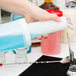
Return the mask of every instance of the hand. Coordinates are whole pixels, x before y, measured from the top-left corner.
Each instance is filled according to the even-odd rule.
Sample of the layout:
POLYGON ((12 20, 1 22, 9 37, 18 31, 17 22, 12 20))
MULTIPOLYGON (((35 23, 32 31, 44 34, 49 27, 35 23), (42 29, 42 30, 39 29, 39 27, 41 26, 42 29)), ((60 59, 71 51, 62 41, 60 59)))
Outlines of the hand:
POLYGON ((37 37, 37 39, 41 40, 42 38, 46 38, 44 39, 48 38, 48 35, 47 34, 42 36, 37 37))
POLYGON ((51 14, 44 10, 40 8, 34 4, 27 0, 0 0, 0 8, 6 10, 6 11, 18 14, 26 18, 26 16, 26 14, 30 16, 30 17, 27 17, 28 18, 27 21, 28 22, 37 21, 41 21, 52 20, 60 22, 61 21, 59 17, 55 14, 51 14), (7 6, 4 5, 8 4, 7 5, 7 6))
MULTIPOLYGON (((59 22, 61 21, 59 17, 55 14, 51 14, 46 11, 45 10, 40 8, 34 4, 30 2, 27 0, 26 1, 26 6, 25 7, 27 8, 23 8, 27 11, 26 12, 30 14, 30 15, 34 20, 41 21, 53 20, 59 22), (26 7, 27 6, 29 7, 26 7), (31 7, 30 8, 30 6, 31 6, 31 7)), ((24 11, 23 15, 24 17, 25 13, 24 11)))

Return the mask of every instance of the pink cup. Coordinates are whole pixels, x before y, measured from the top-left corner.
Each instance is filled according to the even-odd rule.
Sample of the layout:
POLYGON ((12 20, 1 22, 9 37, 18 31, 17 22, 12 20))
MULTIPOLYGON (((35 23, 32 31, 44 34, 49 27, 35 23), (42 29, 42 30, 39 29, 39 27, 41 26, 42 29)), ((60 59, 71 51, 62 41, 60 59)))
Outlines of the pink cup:
POLYGON ((42 51, 41 52, 46 55, 55 55, 60 53, 61 51, 61 31, 59 31, 52 34, 49 34, 47 39, 42 38, 41 43, 41 47, 42 51))
MULTIPOLYGON (((41 52, 46 55, 55 55, 60 53, 61 51, 61 31, 59 31, 52 34, 49 34, 47 39, 42 38, 41 43, 41 49, 42 51, 41 52)), ((52 13, 56 13, 58 17, 59 15, 59 17, 63 16, 63 12, 58 10, 46 10, 47 12, 52 13)))

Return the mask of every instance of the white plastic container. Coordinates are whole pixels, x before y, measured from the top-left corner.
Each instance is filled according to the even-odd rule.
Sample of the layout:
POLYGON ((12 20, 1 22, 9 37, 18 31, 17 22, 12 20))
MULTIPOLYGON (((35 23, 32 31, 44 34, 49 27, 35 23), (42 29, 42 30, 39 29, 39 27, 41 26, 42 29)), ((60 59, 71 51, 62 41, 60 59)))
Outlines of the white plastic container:
POLYGON ((21 19, 19 20, 7 23, 1 24, 0 27, 0 52, 1 52, 14 49, 17 48, 24 47, 28 47, 26 46, 31 45, 31 40, 28 30, 29 29, 25 26, 27 26, 27 24, 24 19, 21 19), (26 34, 26 35, 25 36, 25 34, 26 34))
POLYGON ((57 31, 62 30, 66 28, 67 28, 67 22, 65 17, 61 17, 62 21, 61 22, 49 21, 36 22, 27 24, 25 20, 26 19, 21 19, 7 23, 1 24, 0 27, 0 52, 3 52, 19 48, 26 47, 30 46, 31 44, 31 39, 33 39, 39 36, 46 34, 52 33, 57 31))

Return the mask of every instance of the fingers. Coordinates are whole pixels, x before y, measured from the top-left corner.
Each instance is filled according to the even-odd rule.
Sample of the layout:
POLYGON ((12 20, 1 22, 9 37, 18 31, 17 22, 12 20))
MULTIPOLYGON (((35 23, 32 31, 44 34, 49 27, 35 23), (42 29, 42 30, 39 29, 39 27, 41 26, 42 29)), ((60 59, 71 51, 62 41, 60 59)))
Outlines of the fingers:
POLYGON ((48 38, 48 35, 47 34, 42 36, 37 37, 37 39, 41 40, 42 38, 46 38, 44 39, 48 38))
POLYGON ((48 35, 47 34, 45 35, 41 36, 44 38, 48 38, 48 35))

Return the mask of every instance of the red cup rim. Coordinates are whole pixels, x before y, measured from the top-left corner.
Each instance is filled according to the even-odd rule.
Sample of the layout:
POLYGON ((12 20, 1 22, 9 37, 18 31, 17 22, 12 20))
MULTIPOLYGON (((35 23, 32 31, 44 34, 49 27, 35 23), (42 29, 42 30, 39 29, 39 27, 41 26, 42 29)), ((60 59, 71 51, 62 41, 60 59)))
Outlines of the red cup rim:
POLYGON ((50 13, 53 13, 58 14, 56 15, 60 17, 63 16, 63 12, 59 10, 45 10, 50 13))

